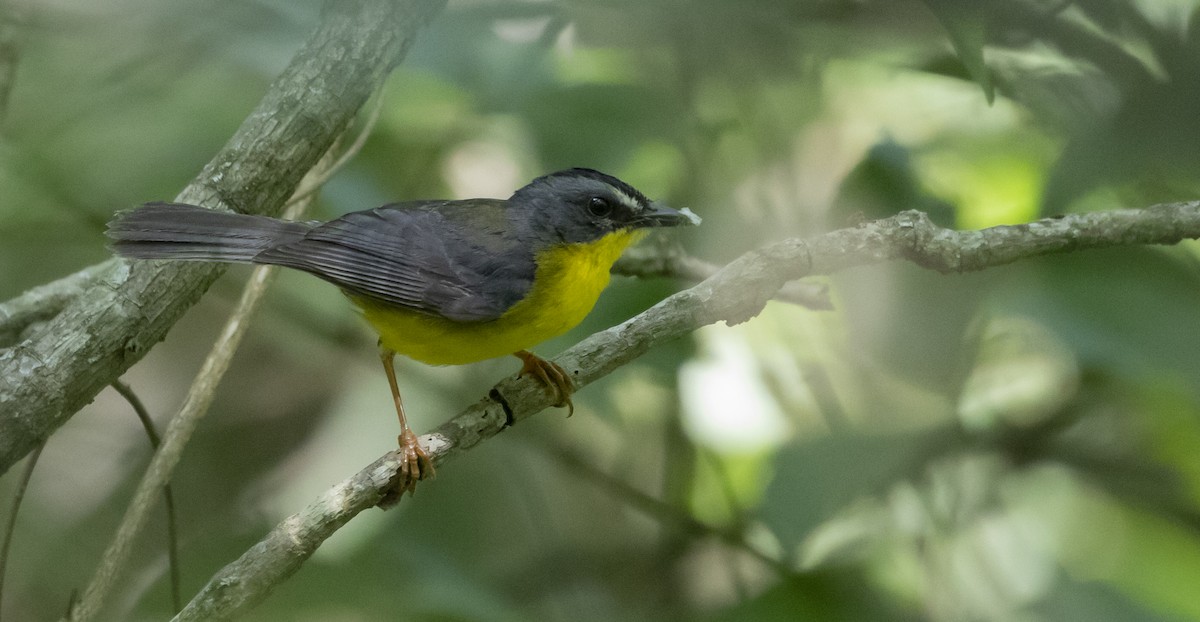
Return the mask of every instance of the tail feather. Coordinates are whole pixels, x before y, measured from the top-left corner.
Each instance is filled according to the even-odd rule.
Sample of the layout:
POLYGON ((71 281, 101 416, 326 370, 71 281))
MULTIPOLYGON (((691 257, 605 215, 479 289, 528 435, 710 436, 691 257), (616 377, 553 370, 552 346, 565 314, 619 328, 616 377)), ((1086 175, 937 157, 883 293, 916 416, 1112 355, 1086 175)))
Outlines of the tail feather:
POLYGON ((263 251, 301 239, 313 227, 310 223, 286 221, 268 217, 221 212, 185 204, 150 203, 117 215, 109 224, 106 234, 112 241, 110 246, 118 255, 129 258, 235 262, 253 262, 256 256, 263 251))

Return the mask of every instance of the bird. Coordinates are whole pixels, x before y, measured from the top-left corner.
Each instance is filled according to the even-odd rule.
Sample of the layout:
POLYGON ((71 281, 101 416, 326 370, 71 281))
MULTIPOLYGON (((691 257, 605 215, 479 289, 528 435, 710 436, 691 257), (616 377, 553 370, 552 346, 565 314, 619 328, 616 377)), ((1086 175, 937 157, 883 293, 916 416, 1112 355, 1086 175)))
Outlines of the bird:
POLYGON ((545 386, 557 406, 573 410, 571 377, 561 366, 533 354, 529 348, 573 329, 591 311, 610 279, 610 268, 628 246, 642 238, 651 228, 699 224, 699 217, 687 209, 677 210, 656 202, 616 177, 588 168, 569 168, 537 177, 505 199, 421 200, 401 202, 349 213, 329 221, 295 221, 211 209, 180 203, 152 202, 117 213, 107 227, 111 250, 127 259, 267 264, 304 271, 339 287, 378 335, 379 352, 400 424, 397 492, 413 493, 417 482, 435 475, 433 463, 408 423, 394 367, 396 353, 430 365, 461 365, 512 354, 522 361, 521 375, 531 376, 545 386))

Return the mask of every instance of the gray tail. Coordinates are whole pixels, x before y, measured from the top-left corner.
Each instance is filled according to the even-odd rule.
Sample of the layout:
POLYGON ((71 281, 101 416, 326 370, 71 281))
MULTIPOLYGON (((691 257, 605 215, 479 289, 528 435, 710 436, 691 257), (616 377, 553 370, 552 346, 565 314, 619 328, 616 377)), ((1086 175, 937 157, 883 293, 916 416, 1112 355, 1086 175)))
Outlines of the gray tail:
POLYGON ((253 262, 256 255, 266 250, 301 239, 314 226, 307 223, 280 220, 270 217, 221 212, 187 204, 147 203, 137 208, 119 213, 108 225, 106 235, 110 238, 113 251, 122 257, 142 259, 160 259, 229 262, 253 262))

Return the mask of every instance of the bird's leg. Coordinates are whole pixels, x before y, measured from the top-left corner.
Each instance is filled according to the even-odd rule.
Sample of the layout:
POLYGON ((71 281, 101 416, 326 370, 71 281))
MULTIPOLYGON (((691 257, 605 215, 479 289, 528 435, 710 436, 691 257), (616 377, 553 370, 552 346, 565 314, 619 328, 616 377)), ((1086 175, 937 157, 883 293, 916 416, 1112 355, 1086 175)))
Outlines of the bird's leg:
POLYGON ((574 387, 568 374, 562 367, 551 361, 545 360, 526 350, 522 350, 513 354, 524 362, 519 376, 531 375, 546 386, 547 390, 558 398, 555 407, 568 407, 568 417, 573 414, 574 408, 570 395, 574 392, 574 387))
POLYGON ((417 437, 408 425, 394 370, 394 351, 380 345, 380 355, 390 386, 399 420, 401 430, 398 440, 401 451, 401 457, 396 486, 390 496, 395 495, 396 500, 406 492, 413 493, 417 481, 436 475, 431 459, 420 445, 417 437))

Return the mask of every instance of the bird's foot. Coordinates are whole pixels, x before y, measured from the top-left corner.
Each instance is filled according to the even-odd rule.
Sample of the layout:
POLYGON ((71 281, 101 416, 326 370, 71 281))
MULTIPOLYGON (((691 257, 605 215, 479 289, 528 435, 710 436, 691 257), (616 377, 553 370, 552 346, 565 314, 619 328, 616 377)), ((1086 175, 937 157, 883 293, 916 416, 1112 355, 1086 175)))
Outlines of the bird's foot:
POLYGON ((574 407, 570 396, 574 391, 574 387, 568 373, 562 367, 555 363, 541 358, 528 351, 522 351, 514 354, 523 361, 523 366, 518 375, 523 376, 530 375, 543 384, 551 395, 558 398, 554 406, 568 408, 568 418, 574 413, 574 407))
POLYGON ((431 459, 419 443, 417 435, 410 430, 406 429, 398 436, 400 463, 389 490, 380 501, 378 505, 386 509, 396 504, 405 493, 414 494, 417 482, 421 480, 435 477, 435 470, 431 459))

